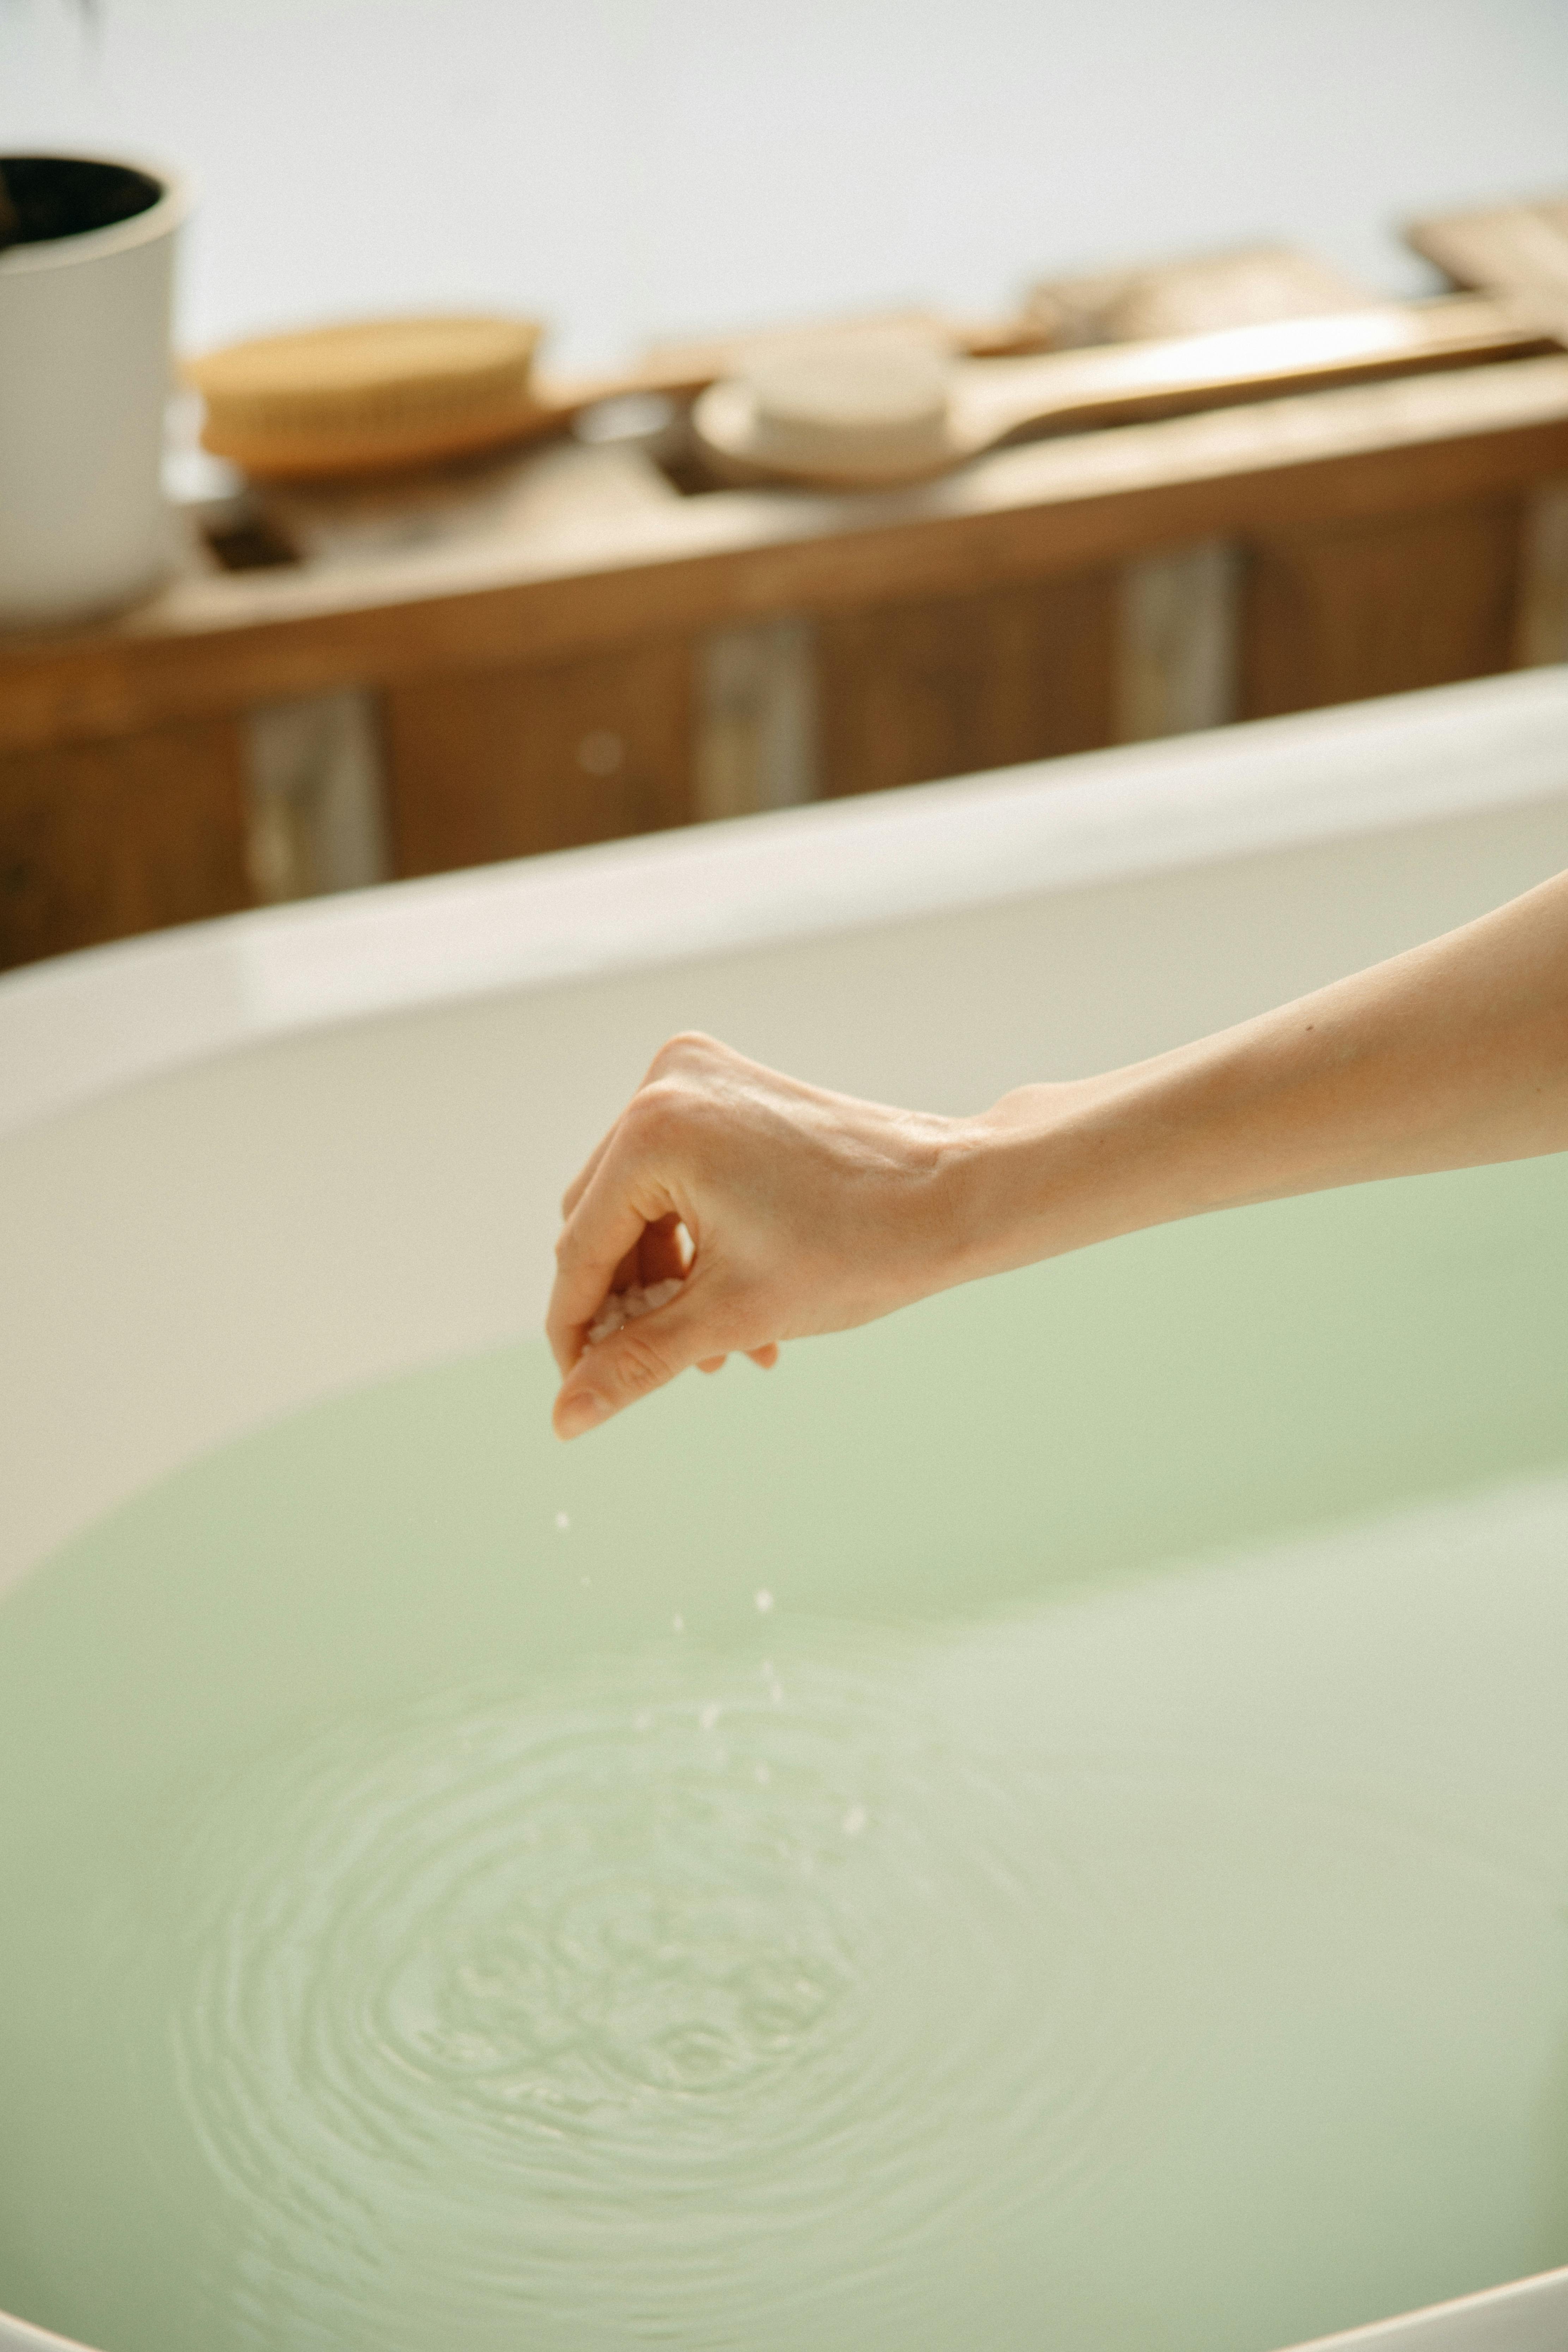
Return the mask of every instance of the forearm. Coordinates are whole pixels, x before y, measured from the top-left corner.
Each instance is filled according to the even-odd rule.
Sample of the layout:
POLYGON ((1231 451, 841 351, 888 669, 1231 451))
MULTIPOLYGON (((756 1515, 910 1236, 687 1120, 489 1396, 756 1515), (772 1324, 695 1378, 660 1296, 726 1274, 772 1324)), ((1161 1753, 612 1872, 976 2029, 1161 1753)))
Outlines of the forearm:
POLYGON ((1568 1149, 1568 875, 1472 925, 1238 1027, 1082 1086, 1021 1089, 977 1123, 955 1165, 955 1225, 964 1275, 1027 1263, 1131 1230, 1219 1208, 1398 1174, 1428 1171, 1568 1149))
POLYGON ((838 1096, 770 1070, 700 1035, 671 1040, 566 1195, 549 1329, 563 1381, 554 1416, 563 1436, 594 1425, 693 1363, 713 1370, 732 1351, 771 1363, 780 1341, 851 1327, 957 1283, 1194 1213, 1363 1181, 1568 1150, 1568 874, 1462 930, 1216 1036, 1091 1080, 1020 1089, 979 1119, 949 1120, 838 1096), (609 1291, 667 1281, 674 1293, 655 1311, 587 1346, 609 1291), (682 1226, 696 1255, 670 1256, 682 1226))

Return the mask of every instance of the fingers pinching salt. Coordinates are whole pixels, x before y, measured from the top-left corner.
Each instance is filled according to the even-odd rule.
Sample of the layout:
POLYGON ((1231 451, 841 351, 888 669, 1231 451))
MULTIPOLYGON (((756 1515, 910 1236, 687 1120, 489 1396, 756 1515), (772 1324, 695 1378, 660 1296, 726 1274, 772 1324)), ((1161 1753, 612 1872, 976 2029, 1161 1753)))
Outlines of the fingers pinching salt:
POLYGON ((623 1291, 609 1294, 585 1333, 585 1345, 595 1345, 624 1328, 626 1324, 666 1306, 683 1287, 683 1277, 673 1277, 647 1286, 633 1286, 623 1291))

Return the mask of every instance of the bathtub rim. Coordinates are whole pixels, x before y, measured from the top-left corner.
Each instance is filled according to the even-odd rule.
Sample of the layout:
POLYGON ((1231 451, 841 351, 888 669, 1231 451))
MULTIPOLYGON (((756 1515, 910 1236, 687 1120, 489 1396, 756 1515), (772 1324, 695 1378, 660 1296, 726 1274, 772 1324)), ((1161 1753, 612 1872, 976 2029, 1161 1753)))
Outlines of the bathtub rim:
POLYGON ((1282 2352, 1556 2352, 1568 2315, 1568 2266, 1542 2273, 1290 2347, 1282 2352), (1471 2320, 1487 2333, 1470 2334, 1471 2320), (1498 2332, 1492 2323, 1500 2321, 1506 2333, 1498 2332))
POLYGON ((259 1043, 321 1028, 973 908, 1568 797, 1568 664, 864 796, 744 817, 227 916, 61 956, 0 975, 0 1138, 136 1083, 259 1043))

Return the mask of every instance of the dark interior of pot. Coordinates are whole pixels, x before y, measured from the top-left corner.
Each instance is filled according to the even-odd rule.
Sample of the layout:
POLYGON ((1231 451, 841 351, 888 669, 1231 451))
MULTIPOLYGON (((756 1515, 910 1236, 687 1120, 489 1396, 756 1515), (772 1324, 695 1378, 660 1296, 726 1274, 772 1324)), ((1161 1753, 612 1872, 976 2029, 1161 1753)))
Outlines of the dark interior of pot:
POLYGON ((0 155, 0 246, 53 241, 114 226, 151 209, 164 193, 163 184, 151 174, 126 164, 68 156, 0 155))

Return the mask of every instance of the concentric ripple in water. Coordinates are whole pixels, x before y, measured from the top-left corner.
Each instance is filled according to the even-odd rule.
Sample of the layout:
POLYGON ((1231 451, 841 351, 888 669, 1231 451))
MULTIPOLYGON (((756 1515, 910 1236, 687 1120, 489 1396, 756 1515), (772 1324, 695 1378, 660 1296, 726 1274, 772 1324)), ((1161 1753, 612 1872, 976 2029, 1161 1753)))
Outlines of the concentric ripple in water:
POLYGON ((456 2296, 467 2329, 634 2316, 700 2342, 702 2282, 745 2277, 747 2237, 798 2244, 802 2293, 824 2274, 823 2233, 853 2240, 857 2266, 890 2267, 939 2208, 1068 2189, 1041 2153, 1070 2147, 1075 2178, 1093 2170, 1093 2112, 1103 2104, 1105 1980, 1115 1953, 1109 1918, 1050 1848, 1048 1789, 952 1747, 892 1678, 798 1660, 784 1671, 689 1661, 679 1685, 634 1663, 559 1696, 478 1692, 337 1728, 255 1769, 215 1804, 189 1855, 188 1951, 174 2024, 184 2098, 238 2210, 257 2216, 227 2285, 257 2342, 335 2340, 427 2343, 456 2296), (984 2186, 963 2156, 984 2148, 984 2186))
MULTIPOLYGON (((135 1497, 0 1605, 0 2306, 104 2352, 1260 2352, 1568 2260, 1568 1482, 1560 1478, 1143 1573, 1067 1580, 1062 1560, 1118 1496, 1115 1461, 1091 1451, 1063 1535, 1074 1422, 1028 1474, 1040 1401, 991 1432, 992 1389, 960 1432, 990 1499, 976 1515, 949 1412, 954 1381, 892 1331, 861 1336, 890 1399, 838 1454, 816 1361, 770 1391, 767 1508, 705 1422, 684 1455, 661 1423, 562 1471, 543 1428, 550 1368, 487 1358, 311 1408, 135 1497), (1013 1543, 1043 1546, 1033 1599, 987 1551, 1015 1502, 1013 1543)), ((1026 1286, 1008 1329, 977 1299, 974 1336, 1047 1371, 1026 1286)), ((1186 1459, 1174 1440, 1135 1471, 1163 1516, 1186 1459)))

